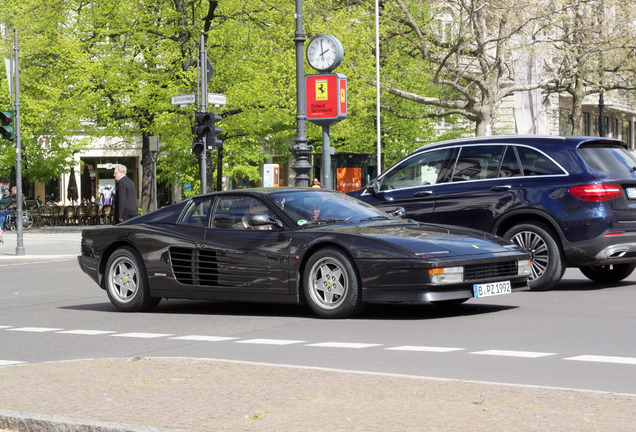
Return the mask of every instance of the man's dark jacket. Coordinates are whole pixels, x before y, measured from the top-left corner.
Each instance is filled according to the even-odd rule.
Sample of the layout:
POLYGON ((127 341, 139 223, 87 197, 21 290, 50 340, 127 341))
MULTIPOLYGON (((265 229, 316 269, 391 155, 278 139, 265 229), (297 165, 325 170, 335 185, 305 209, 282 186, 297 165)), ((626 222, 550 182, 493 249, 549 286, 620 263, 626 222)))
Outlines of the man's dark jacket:
POLYGON ((124 222, 125 221, 139 215, 138 204, 136 193, 136 187, 131 179, 124 175, 120 179, 117 183, 116 186, 114 202, 114 213, 113 224, 119 223, 121 218, 124 222))

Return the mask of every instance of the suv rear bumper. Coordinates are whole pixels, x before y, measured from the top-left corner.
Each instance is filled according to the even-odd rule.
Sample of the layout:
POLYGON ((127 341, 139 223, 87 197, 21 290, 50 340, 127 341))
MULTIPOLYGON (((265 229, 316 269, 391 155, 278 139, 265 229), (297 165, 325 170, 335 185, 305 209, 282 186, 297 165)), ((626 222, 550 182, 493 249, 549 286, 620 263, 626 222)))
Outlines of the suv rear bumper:
POLYGON ((603 235, 591 240, 573 243, 565 246, 565 252, 567 265, 571 267, 575 267, 595 265, 603 265, 636 262, 636 233, 625 233, 621 235, 603 235))

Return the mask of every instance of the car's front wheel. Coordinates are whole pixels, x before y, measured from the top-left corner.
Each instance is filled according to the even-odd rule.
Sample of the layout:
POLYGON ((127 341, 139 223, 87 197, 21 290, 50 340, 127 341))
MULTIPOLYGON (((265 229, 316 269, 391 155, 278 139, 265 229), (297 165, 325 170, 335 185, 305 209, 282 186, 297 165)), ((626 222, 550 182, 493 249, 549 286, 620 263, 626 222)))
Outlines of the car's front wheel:
POLYGON ((551 289, 561 278, 565 270, 563 255, 551 229, 540 223, 530 222, 515 226, 504 233, 503 237, 517 244, 531 253, 531 274, 529 280, 529 285, 532 290, 541 291, 551 289))
POLYGON ((304 296, 310 308, 319 316, 323 318, 345 318, 350 317, 360 312, 364 306, 361 299, 361 288, 353 262, 343 253, 333 248, 326 248, 318 251, 310 257, 306 265, 303 280, 304 296))
POLYGON ((143 261, 137 252, 129 247, 122 247, 114 252, 110 257, 106 265, 105 274, 105 285, 108 296, 111 302, 118 310, 128 312, 137 312, 150 310, 158 304, 161 298, 154 298, 150 296, 146 270, 143 261))
POLYGON ((626 263, 622 264, 607 265, 595 266, 590 266, 580 267, 581 272, 588 278, 593 281, 601 283, 613 283, 621 281, 631 275, 636 267, 636 263, 626 263))

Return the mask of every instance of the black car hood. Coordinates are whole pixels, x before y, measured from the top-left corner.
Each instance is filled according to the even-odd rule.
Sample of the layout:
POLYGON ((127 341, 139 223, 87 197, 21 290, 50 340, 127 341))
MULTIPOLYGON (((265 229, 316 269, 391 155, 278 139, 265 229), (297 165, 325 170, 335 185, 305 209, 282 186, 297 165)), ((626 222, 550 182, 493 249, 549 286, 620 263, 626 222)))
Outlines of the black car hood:
POLYGON ((385 223, 375 223, 352 226, 331 227, 331 229, 343 233, 348 233, 371 238, 396 245, 419 255, 442 256, 459 256, 504 253, 520 249, 516 245, 494 235, 473 229, 419 223, 410 221, 400 221, 385 223))

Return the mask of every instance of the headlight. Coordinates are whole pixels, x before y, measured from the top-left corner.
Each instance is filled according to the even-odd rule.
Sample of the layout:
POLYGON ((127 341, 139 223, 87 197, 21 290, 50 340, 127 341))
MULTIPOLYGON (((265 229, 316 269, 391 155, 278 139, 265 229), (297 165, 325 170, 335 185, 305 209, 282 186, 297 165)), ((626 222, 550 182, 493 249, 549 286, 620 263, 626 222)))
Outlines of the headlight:
POLYGON ((523 276, 530 276, 531 274, 531 260, 529 259, 527 260, 522 260, 518 261, 518 275, 523 276))
POLYGON ((436 284, 445 284, 462 282, 464 280, 463 273, 463 266, 458 267, 434 268, 429 269, 429 274, 432 282, 436 284))

